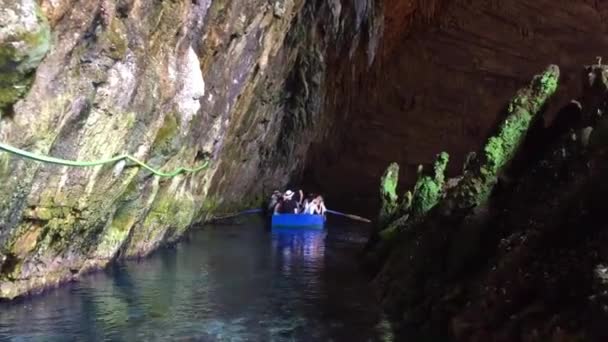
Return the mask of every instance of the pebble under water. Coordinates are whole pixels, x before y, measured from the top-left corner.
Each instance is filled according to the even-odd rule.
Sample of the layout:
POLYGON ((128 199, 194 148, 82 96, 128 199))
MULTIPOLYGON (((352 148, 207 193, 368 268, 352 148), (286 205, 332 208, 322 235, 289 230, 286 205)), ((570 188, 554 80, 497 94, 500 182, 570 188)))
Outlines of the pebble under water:
POLYGON ((143 260, 120 263, 104 271, 84 277, 80 281, 28 298, 0 304, 0 341, 95 341, 100 340, 125 341, 168 340, 193 341, 385 341, 393 339, 388 325, 374 299, 366 277, 357 266, 356 255, 366 236, 366 226, 355 224, 331 224, 324 230, 290 230, 270 231, 258 217, 248 217, 239 224, 213 225, 192 232, 186 240, 171 248, 164 249, 143 260))

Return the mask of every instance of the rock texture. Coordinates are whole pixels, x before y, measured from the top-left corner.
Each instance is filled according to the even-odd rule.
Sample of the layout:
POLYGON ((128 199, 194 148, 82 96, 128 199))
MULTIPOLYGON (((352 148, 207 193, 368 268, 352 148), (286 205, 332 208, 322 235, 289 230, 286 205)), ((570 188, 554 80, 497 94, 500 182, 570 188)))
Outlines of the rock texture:
POLYGON ((0 24, 0 141, 36 153, 72 160, 96 160, 127 153, 165 171, 181 166, 192 167, 210 159, 210 169, 169 179, 152 176, 146 171, 125 163, 88 168, 77 168, 40 164, 0 152, 0 298, 9 298, 57 284, 103 266, 113 259, 145 255, 164 243, 177 240, 190 225, 217 211, 227 211, 259 204, 264 194, 301 173, 308 144, 326 128, 328 119, 320 110, 325 88, 328 61, 340 55, 342 50, 358 50, 368 35, 363 26, 379 14, 373 1, 357 1, 342 5, 341 1, 307 2, 300 0, 277 0, 231 1, 227 0, 159 1, 102 0, 98 1, 60 0, 56 1, 2 0, 0 24))
POLYGON ((419 164, 431 164, 435 155, 442 150, 448 151, 452 162, 447 174, 456 175, 468 152, 477 150, 500 121, 499 112, 515 91, 527 83, 532 76, 547 65, 553 63, 559 65, 562 71, 562 85, 549 112, 554 113, 580 92, 580 81, 578 76, 581 65, 593 63, 608 45, 607 26, 608 4, 600 1, 541 0, 537 1, 513 0, 494 1, 474 0, 388 1, 384 3, 385 17, 383 39, 370 71, 366 71, 363 51, 359 63, 342 65, 343 72, 332 80, 332 95, 328 95, 325 111, 336 114, 334 130, 322 144, 317 145, 310 157, 312 166, 308 174, 317 186, 329 192, 331 203, 346 203, 358 198, 362 205, 355 207, 374 216, 377 205, 377 181, 389 163, 395 161, 401 165, 401 179, 412 188, 419 164))
POLYGON ((10 114, 12 103, 27 92, 32 80, 33 72, 49 49, 50 41, 50 29, 46 17, 42 14, 36 0, 22 1, 1 0, 0 5, 0 111, 0 116, 10 114))
POLYGON ((509 114, 495 135, 489 138, 474 160, 466 167, 460 182, 446 191, 423 218, 393 218, 397 227, 388 240, 383 233, 375 251, 376 282, 382 302, 401 326, 417 326, 435 339, 454 341, 601 341, 608 337, 606 326, 607 257, 603 247, 606 243, 605 206, 603 199, 608 193, 604 181, 608 168, 606 162, 606 108, 608 89, 608 66, 597 64, 583 68, 583 92, 574 103, 559 110, 551 125, 545 128, 533 118, 556 88, 557 68, 551 67, 518 94, 509 104, 509 114))

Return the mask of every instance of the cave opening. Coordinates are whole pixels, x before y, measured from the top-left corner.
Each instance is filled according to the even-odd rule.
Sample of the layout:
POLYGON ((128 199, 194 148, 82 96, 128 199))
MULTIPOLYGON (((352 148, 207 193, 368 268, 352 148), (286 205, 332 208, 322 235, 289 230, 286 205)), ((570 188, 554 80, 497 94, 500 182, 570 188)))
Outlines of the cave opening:
POLYGON ((0 4, 0 300, 18 298, 79 280, 51 295, 24 299, 28 305, 0 304, 1 339, 23 339, 52 336, 107 339, 300 340, 401 340, 392 335, 405 326, 445 341, 603 341, 608 335, 608 259, 605 228, 608 125, 608 67, 600 56, 608 46, 608 3, 588 0, 299 0, 85 1, 76 6, 67 0, 10 0, 0 4), (318 214, 308 230, 273 229, 273 215, 260 216, 273 189, 322 193, 328 209, 370 218, 371 224, 318 214), (29 320, 33 312, 42 319, 29 320))
POLYGON ((502 1, 500 6, 484 2, 433 1, 425 2, 381 1, 384 23, 381 43, 370 66, 366 57, 369 46, 364 44, 353 56, 346 56, 343 51, 329 61, 326 99, 322 113, 332 118, 326 134, 310 146, 302 183, 327 194, 329 199, 344 209, 375 215, 379 204, 378 189, 380 177, 390 162, 398 162, 401 166, 401 192, 414 186, 418 165, 431 166, 436 155, 444 150, 450 155, 447 177, 460 175, 467 155, 479 148, 505 118, 506 106, 512 95, 534 75, 551 63, 558 64, 562 72, 558 93, 547 108, 543 126, 549 126, 556 112, 580 94, 582 82, 579 76, 584 65, 594 63, 599 46, 605 45, 599 33, 606 30, 599 11, 593 12, 588 5, 563 2, 543 2, 534 7, 547 14, 542 21, 532 14, 533 9, 523 6, 517 1, 502 1), (573 26, 584 28, 589 34, 567 34, 562 24, 566 22, 573 26), (521 35, 522 27, 530 34, 521 35))

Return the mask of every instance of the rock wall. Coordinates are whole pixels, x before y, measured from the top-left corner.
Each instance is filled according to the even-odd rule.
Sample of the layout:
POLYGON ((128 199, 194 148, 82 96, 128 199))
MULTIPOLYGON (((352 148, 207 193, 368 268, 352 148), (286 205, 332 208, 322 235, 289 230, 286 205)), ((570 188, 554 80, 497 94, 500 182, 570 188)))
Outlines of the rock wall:
POLYGON ((331 81, 333 93, 327 96, 326 111, 336 115, 335 126, 324 142, 316 146, 310 157, 311 162, 308 174, 316 186, 329 192, 333 203, 346 203, 360 199, 362 206, 356 208, 374 215, 377 207, 377 181, 389 163, 395 161, 401 165, 401 178, 409 189, 415 180, 418 164, 431 164, 434 156, 443 149, 449 153, 453 162, 448 174, 456 175, 467 153, 476 150, 501 120, 500 113, 512 94, 537 72, 552 62, 562 69, 562 85, 549 112, 553 113, 580 92, 579 72, 582 65, 593 63, 608 45, 606 36, 608 4, 596 1, 541 0, 533 2, 523 0, 479 1, 444 0, 411 1, 384 1, 384 32, 375 61, 368 72, 362 51, 359 63, 342 64, 343 71, 331 81))
POLYGON ((561 86, 553 106, 561 106, 577 93, 579 66, 593 61, 608 43, 606 36, 608 5, 595 1, 453 0, 357 0, 353 1, 257 0, 242 2, 227 0, 96 0, 0 0, 0 141, 33 152, 73 160, 94 160, 127 153, 165 171, 182 166, 193 167, 209 159, 209 169, 166 180, 126 163, 84 169, 40 164, 0 152, 0 297, 10 297, 72 278, 117 258, 145 255, 163 243, 176 240, 190 225, 216 213, 259 204, 264 193, 303 177, 328 195, 332 209, 361 198, 366 209, 375 209, 377 181, 390 161, 400 162, 400 179, 411 186, 419 163, 429 163, 442 148, 452 157, 448 174, 454 174, 468 151, 477 149, 500 120, 500 110, 517 88, 527 83, 533 74, 551 62, 559 65, 562 71, 561 86))
MULTIPOLYGON (((608 336, 606 306, 608 284, 607 269, 605 209, 608 141, 606 111, 608 66, 595 63, 582 69, 583 91, 576 99, 576 105, 562 108, 548 127, 537 126, 534 118, 556 88, 558 69, 553 65, 514 97, 509 106, 509 114, 498 130, 465 168, 461 178, 455 185, 443 189, 440 197, 423 217, 411 210, 393 216, 392 222, 369 246, 368 260, 376 272, 375 282, 382 302, 400 327, 416 327, 434 340, 457 341, 603 341, 608 336)), ((414 190, 412 204, 418 196, 427 196, 414 190)), ((386 188, 388 176, 381 182, 386 188)), ((396 167, 391 165, 387 174, 396 167)))
POLYGON ((360 26, 374 16, 372 0, 343 4, 338 0, 311 3, 303 0, 251 1, 208 0, 178 1, 143 0, 58 1, 0 0, 0 141, 35 153, 71 160, 97 160, 127 153, 166 172, 179 167, 194 167, 208 160, 211 166, 203 171, 170 178, 161 178, 128 163, 81 168, 36 163, 0 151, 0 298, 10 298, 74 279, 117 258, 143 256, 164 243, 176 240, 193 223, 203 220, 212 213, 259 205, 266 192, 301 174, 308 144, 326 128, 329 120, 320 110, 325 88, 327 61, 351 45, 355 36, 366 37, 360 26))

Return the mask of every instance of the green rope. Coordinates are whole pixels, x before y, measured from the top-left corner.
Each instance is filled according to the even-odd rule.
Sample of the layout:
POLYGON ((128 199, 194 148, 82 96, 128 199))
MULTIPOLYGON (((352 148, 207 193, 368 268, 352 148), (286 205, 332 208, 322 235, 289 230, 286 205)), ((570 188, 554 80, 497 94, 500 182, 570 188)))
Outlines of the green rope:
POLYGON ((75 161, 56 158, 32 153, 0 142, 0 149, 13 154, 29 159, 40 162, 61 165, 81 167, 87 167, 113 163, 123 160, 129 160, 142 167, 148 170, 154 174, 161 177, 173 177, 183 173, 190 173, 197 172, 209 166, 209 161, 207 160, 201 165, 195 168, 186 168, 180 167, 169 173, 162 172, 153 168, 141 161, 127 154, 122 155, 103 160, 89 161, 75 161))

